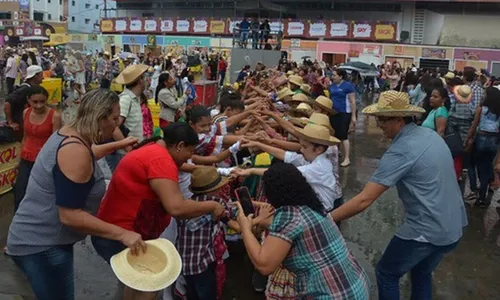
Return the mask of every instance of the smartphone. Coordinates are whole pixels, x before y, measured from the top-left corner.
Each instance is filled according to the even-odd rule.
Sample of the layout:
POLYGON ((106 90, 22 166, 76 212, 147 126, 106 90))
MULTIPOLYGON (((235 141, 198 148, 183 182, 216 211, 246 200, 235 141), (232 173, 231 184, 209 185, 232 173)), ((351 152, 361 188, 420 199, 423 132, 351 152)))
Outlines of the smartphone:
POLYGON ((251 214, 254 214, 255 212, 251 198, 249 191, 247 187, 242 187, 235 190, 236 197, 237 199, 240 203, 243 209, 245 215, 247 216, 251 214))

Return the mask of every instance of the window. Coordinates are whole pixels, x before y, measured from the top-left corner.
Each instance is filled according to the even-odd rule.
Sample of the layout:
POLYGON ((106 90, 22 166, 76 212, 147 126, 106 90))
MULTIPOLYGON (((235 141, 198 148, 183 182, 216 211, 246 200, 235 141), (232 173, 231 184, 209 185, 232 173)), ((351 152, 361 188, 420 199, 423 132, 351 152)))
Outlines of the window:
POLYGON ((75 6, 75 1, 72 1, 72 6, 75 6))
POLYGON ((99 5, 96 4, 95 7, 95 9, 99 9, 99 5))
POLYGON ((86 3, 85 6, 86 9, 89 9, 90 8, 90 4, 88 3, 86 3))
POLYGON ((48 3, 51 3, 51 0, 48 0, 48 3))
POLYGON ((85 24, 90 24, 90 19, 85 19, 85 24))
POLYGON ((63 1, 61 0, 59 0, 59 4, 62 5, 63 5, 63 1))
POLYGON ((48 14, 48 20, 52 20, 52 18, 51 14, 48 14))
POLYGON ((43 19, 44 14, 39 12, 34 12, 33 17, 34 21, 44 21, 44 17, 43 19))
POLYGON ((142 17, 154 17, 154 13, 142 13, 142 17))
POLYGON ((71 18, 72 22, 75 22, 75 17, 73 15, 71 18))

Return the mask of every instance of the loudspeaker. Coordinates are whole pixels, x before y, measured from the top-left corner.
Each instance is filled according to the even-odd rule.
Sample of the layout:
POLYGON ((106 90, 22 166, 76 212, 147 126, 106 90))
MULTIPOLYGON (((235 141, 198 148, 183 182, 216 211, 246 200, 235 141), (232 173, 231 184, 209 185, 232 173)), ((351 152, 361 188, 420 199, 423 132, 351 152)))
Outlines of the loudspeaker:
POLYGON ((410 34, 409 31, 401 31, 400 36, 400 41, 402 41, 406 40, 410 38, 410 34))

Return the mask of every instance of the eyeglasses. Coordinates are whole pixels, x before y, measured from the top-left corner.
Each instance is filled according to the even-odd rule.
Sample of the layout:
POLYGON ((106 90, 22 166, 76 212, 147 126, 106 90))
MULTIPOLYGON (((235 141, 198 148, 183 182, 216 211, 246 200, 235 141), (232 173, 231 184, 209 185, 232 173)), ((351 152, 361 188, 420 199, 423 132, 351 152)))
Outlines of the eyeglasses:
POLYGON ((386 123, 387 122, 392 120, 396 118, 393 117, 376 117, 376 119, 377 125, 381 125, 386 123))

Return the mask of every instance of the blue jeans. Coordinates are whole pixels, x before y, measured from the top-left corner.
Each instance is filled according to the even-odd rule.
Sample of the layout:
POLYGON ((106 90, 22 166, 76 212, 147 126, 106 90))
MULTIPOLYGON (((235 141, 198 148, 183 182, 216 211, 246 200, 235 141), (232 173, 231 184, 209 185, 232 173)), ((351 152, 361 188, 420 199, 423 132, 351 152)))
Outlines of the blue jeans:
POLYGON ((412 240, 404 240, 394 236, 387 247, 382 257, 376 267, 376 275, 379 299, 390 300, 400 300, 399 283, 400 278, 409 271, 411 275, 411 300, 423 300, 432 299, 432 273, 439 264, 445 253, 449 252, 455 248, 458 242, 445 246, 438 246, 428 243, 419 242, 412 240))
POLYGON ((73 245, 65 245, 63 246, 55 246, 45 251, 31 255, 21 256, 10 256, 13 260, 22 270, 26 275, 30 283, 35 295, 38 300, 74 300, 74 280, 73 257, 73 245))
POLYGON ((122 251, 127 247, 120 242, 113 240, 106 239, 99 237, 95 236, 91 236, 91 240, 94 248, 98 254, 100 256, 109 264, 112 256, 122 251))
POLYGON ((494 179, 493 164, 497 151, 498 143, 498 137, 495 135, 489 135, 478 133, 475 140, 475 155, 474 159, 476 164, 478 175, 480 183, 479 196, 479 200, 485 201, 488 189, 488 186, 493 179, 494 179))
POLYGON ((216 300, 217 296, 216 281, 216 273, 215 275, 216 261, 208 266, 207 270, 199 274, 193 275, 184 275, 186 281, 187 287, 187 298, 191 300, 216 300))

